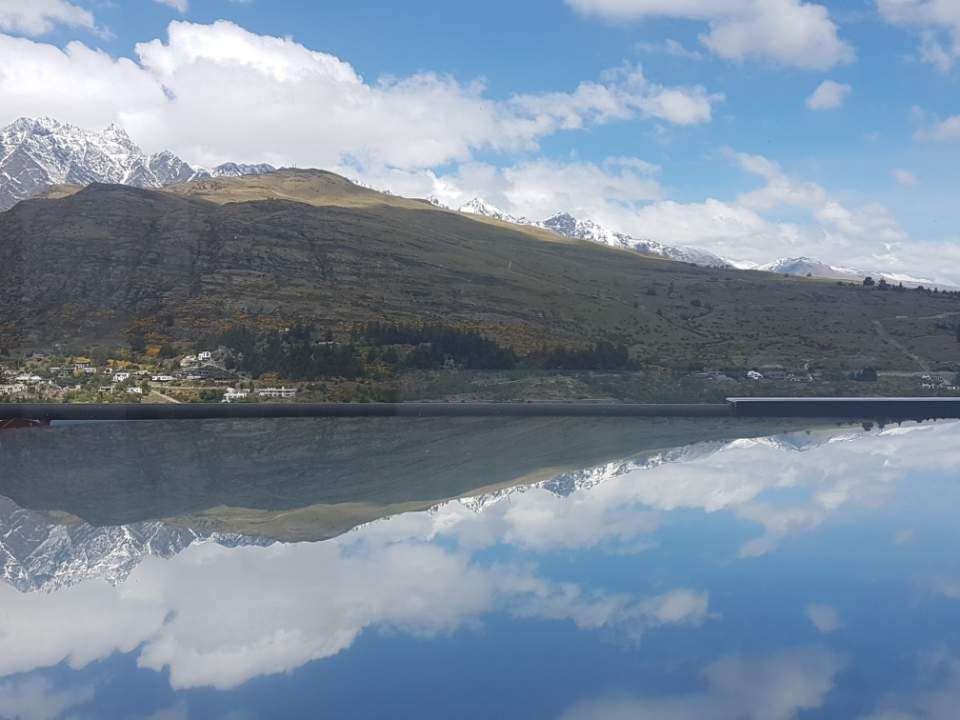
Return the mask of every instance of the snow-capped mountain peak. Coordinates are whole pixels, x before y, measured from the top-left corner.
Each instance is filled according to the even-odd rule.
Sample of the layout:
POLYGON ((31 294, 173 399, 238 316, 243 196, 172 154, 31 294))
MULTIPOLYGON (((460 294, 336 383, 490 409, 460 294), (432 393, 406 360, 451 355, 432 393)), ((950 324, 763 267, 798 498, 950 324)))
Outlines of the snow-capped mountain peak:
POLYGON ((145 188, 156 188, 169 184, 207 177, 227 177, 268 172, 275 169, 268 165, 243 165, 232 163, 221 165, 211 171, 191 166, 172 153, 166 151, 148 155, 132 140, 124 128, 114 123, 98 131, 88 131, 43 115, 39 118, 22 117, 0 130, 0 211, 7 209, 19 201, 41 193, 52 185, 104 183, 124 184, 145 188))
POLYGON ((459 208, 460 212, 485 216, 516 224, 533 226, 553 232, 561 236, 659 256, 674 260, 712 267, 730 267, 729 263, 714 254, 693 248, 667 246, 653 240, 635 238, 628 234, 616 231, 592 219, 581 219, 565 211, 559 211, 542 221, 533 221, 526 218, 513 216, 481 198, 475 198, 459 208))
POLYGON ((459 212, 478 215, 516 224, 518 223, 518 219, 479 197, 476 197, 459 207, 459 212))
POLYGON ((229 162, 217 166, 208 173, 214 177, 238 177, 248 175, 259 175, 271 172, 275 169, 271 165, 263 163, 257 164, 250 164, 229 162))
POLYGON ((799 256, 801 257, 782 258, 770 263, 759 265, 755 265, 752 269, 782 274, 853 281, 860 281, 869 275, 878 281, 881 277, 891 283, 902 283, 907 286, 936 284, 934 281, 903 274, 880 271, 871 271, 853 268, 831 265, 814 258, 799 256))

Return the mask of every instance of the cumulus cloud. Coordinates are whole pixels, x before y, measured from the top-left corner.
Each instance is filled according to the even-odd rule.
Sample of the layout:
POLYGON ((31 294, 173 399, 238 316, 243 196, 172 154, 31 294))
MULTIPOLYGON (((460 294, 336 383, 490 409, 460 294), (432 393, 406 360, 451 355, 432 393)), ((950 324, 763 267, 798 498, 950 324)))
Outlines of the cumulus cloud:
POLYGON ((236 160, 329 167, 349 158, 404 168, 424 168, 470 159, 476 151, 517 152, 534 150, 545 135, 641 117, 685 126, 709 121, 716 97, 700 87, 667 87, 648 80, 638 66, 623 67, 565 92, 519 94, 503 100, 489 99, 481 83, 463 83, 449 76, 426 73, 367 81, 342 59, 310 49, 290 39, 255 34, 225 20, 204 26, 178 21, 169 25, 167 37, 136 45, 136 61, 113 57, 74 41, 64 48, 0 35, 0 96, 4 97, 0 123, 19 116, 48 114, 88 128, 117 121, 148 150, 170 149, 196 164, 209 165, 236 160))
POLYGON ((355 536, 323 543, 229 548, 210 543, 191 546, 172 560, 148 557, 118 589, 96 579, 50 594, 25 595, 6 585, 0 587, 0 633, 4 638, 4 651, 0 656, 0 676, 66 663, 76 669, 116 652, 137 652, 138 666, 159 671, 168 669, 173 688, 208 686, 229 689, 255 677, 293 670, 309 661, 332 656, 349 647, 364 629, 386 628, 424 638, 450 632, 491 612, 569 622, 587 631, 608 630, 618 638, 636 638, 661 625, 697 625, 707 620, 708 596, 685 588, 646 598, 584 589, 576 583, 551 581, 528 566, 485 565, 474 562, 469 552, 441 547, 403 534, 396 536, 355 536), (251 583, 249 569, 255 563, 258 581, 251 583))
POLYGON ((890 23, 909 28, 918 33, 920 41, 919 58, 924 62, 930 63, 944 73, 951 70, 960 54, 960 6, 952 0, 877 0, 877 7, 881 16, 890 23))
POLYGON ((791 177, 775 162, 763 156, 725 150, 721 155, 731 160, 735 167, 763 179, 763 186, 729 199, 709 197, 699 202, 681 202, 665 199, 657 167, 638 158, 611 158, 599 163, 533 160, 503 167, 482 163, 464 163, 446 174, 431 170, 411 171, 369 166, 341 166, 336 169, 375 187, 414 197, 434 196, 454 208, 478 195, 511 214, 540 220, 561 209, 600 222, 614 230, 672 245, 699 247, 737 261, 769 262, 782 257, 810 256, 847 267, 863 268, 867 272, 903 273, 921 278, 933 276, 937 282, 960 285, 960 276, 951 269, 959 266, 943 259, 960 257, 960 245, 912 241, 887 208, 875 202, 850 207, 821 185, 791 177))
POLYGON ((928 669, 926 682, 922 683, 922 689, 911 695, 896 694, 886 699, 880 708, 862 719, 865 720, 953 720, 960 705, 960 660, 948 656, 937 659, 928 669))
POLYGON ((57 24, 90 29, 94 29, 94 16, 90 11, 65 0, 4 0, 0 5, 0 31, 20 33, 33 36, 51 32, 57 24))
POLYGON ((705 56, 700 52, 686 48, 683 44, 673 39, 669 38, 660 43, 643 42, 639 43, 635 46, 638 52, 654 54, 663 54, 673 57, 691 60, 702 60, 705 56))
POLYGON ((718 659, 702 672, 705 687, 704 691, 683 695, 652 697, 615 697, 586 701, 570 709, 561 716, 563 720, 696 720, 709 717, 718 720, 739 720, 743 718, 762 718, 766 720, 789 720, 803 710, 814 710, 821 707, 844 663, 840 656, 824 648, 800 648, 786 650, 766 656, 729 655, 718 659))
POLYGON ((898 184, 908 187, 914 186, 918 184, 918 179, 914 173, 906 169, 898 168, 890 172, 898 184))
POLYGON ((182 14, 187 12, 189 8, 189 4, 188 0, 153 0, 156 2, 170 7, 182 14))
POLYGON ((830 80, 824 80, 806 100, 807 109, 820 111, 835 109, 840 107, 851 92, 852 89, 850 85, 840 83, 830 80))
POLYGON ((925 140, 943 142, 955 141, 960 139, 960 115, 955 115, 943 120, 938 121, 927 127, 922 128, 915 133, 915 137, 920 140, 925 140))
POLYGON ((67 711, 87 703, 94 698, 94 687, 85 686, 58 691, 47 679, 26 677, 0 682, 0 716, 6 720, 55 720, 62 717, 67 711))
MULTIPOLYGON (((797 437, 737 441, 719 449, 710 443, 685 448, 684 462, 662 464, 622 463, 595 469, 605 482, 561 499, 539 488, 510 496, 510 501, 488 505, 480 515, 459 503, 450 503, 423 517, 419 528, 406 527, 413 537, 449 537, 465 547, 478 548, 504 543, 533 551, 595 547, 634 546, 639 538, 653 540, 660 525, 658 513, 691 508, 709 513, 728 512, 761 528, 763 533, 744 544, 739 555, 750 558, 772 552, 784 538, 816 529, 836 511, 846 507, 880 507, 887 502, 896 483, 915 470, 947 469, 960 460, 960 450, 939 458, 930 454, 931 449, 947 445, 960 431, 960 423, 917 427, 907 434, 828 431, 797 437), (790 502, 775 494, 781 488, 793 488, 790 502)), ((951 585, 935 584, 938 590, 951 585)))
POLYGON ((913 242, 886 207, 874 202, 849 207, 821 185, 791 177, 777 163, 763 156, 725 150, 723 154, 742 170, 763 179, 763 186, 730 199, 708 198, 700 202, 679 202, 665 198, 655 167, 641 159, 610 158, 600 163, 535 160, 504 167, 468 162, 445 174, 431 170, 403 171, 394 168, 342 166, 337 169, 370 185, 417 198, 433 195, 452 208, 478 195, 514 215, 542 219, 561 209, 602 223, 613 229, 666 244, 699 247, 730 259, 769 262, 781 257, 809 256, 872 272, 905 273, 919 278, 934 276, 939 283, 960 284, 960 277, 943 258, 960 258, 960 247, 949 243, 913 242))
MULTIPOLYGON (((799 254, 830 257, 833 262, 894 272, 912 271, 922 272, 934 267, 927 257, 910 259, 907 251, 909 237, 886 208, 876 203, 869 203, 856 207, 849 207, 834 197, 819 184, 792 179, 774 162, 762 156, 728 152, 728 156, 745 171, 763 178, 766 184, 762 187, 740 195, 737 202, 745 207, 759 211, 771 211, 781 208, 803 209, 809 213, 813 224, 799 231, 796 237, 799 254)), ((909 251, 913 252, 922 247, 920 243, 909 243, 909 251)))
POLYGON ((850 45, 839 38, 837 28, 825 6, 797 0, 566 0, 570 6, 586 15, 594 15, 616 21, 641 19, 651 17, 670 17, 707 23, 708 30, 700 35, 700 42, 717 56, 732 60, 758 59, 771 61, 784 65, 810 69, 826 69, 854 60, 854 51, 850 45))
POLYGON ((542 159, 524 161, 511 166, 499 167, 484 163, 463 163, 454 171, 442 174, 429 170, 411 172, 381 167, 342 167, 341 171, 375 187, 387 188, 399 194, 417 197, 435 196, 448 206, 457 207, 475 197, 480 196, 511 213, 540 220, 560 210, 601 220, 629 214, 630 209, 637 209, 646 201, 661 198, 662 190, 657 177, 661 169, 656 165, 634 157, 611 157, 599 163, 583 162, 565 162, 542 159))
POLYGON ((807 617, 818 631, 818 632, 826 634, 834 632, 842 627, 842 623, 835 608, 828 605, 818 604, 807 605, 806 612, 807 617))

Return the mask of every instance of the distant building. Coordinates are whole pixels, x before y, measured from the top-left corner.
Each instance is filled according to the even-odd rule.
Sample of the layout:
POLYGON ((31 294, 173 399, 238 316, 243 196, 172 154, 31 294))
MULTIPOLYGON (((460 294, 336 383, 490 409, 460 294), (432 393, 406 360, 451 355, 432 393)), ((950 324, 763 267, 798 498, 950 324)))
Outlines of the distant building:
POLYGON ((131 386, 126 389, 128 394, 143 395, 143 389, 138 386, 131 386))
POLYGON ((8 384, 0 385, 0 395, 20 395, 26 393, 27 389, 26 385, 22 383, 16 383, 14 384, 8 384))
POLYGON ((18 383, 32 384, 31 385, 40 383, 43 379, 35 374, 25 373, 17 376, 15 379, 18 383))
POLYGON ((194 366, 198 364, 198 357, 195 355, 188 355, 180 360, 180 366, 184 368, 194 366))
POLYGON ((250 391, 240 389, 228 388, 225 392, 223 398, 223 402, 229 403, 249 399, 250 391))
POLYGON ((747 378, 753 381, 760 381, 764 379, 764 375, 757 371, 752 370, 747 372, 747 378))
POLYGON ((266 398, 291 398, 295 397, 298 391, 294 388, 280 387, 282 388, 268 388, 258 389, 256 392, 259 397, 266 398))
POLYGON ((167 383, 171 382, 175 379, 173 376, 164 374, 158 374, 151 377, 151 382, 163 383, 167 383))
POLYGON ((122 383, 128 381, 132 375, 128 372, 120 372, 113 375, 112 379, 114 383, 122 383))
POLYGON ((199 353, 197 357, 200 362, 204 362, 212 360, 212 352, 208 351, 204 351, 199 353))

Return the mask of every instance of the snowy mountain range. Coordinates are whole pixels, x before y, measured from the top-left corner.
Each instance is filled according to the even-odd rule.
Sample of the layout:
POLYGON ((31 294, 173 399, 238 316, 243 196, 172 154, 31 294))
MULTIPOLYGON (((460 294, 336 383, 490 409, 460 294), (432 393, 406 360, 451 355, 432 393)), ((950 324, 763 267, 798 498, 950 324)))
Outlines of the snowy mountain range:
MULTIPOLYGON (((542 221, 512 215, 481 198, 475 198, 457 208, 459 212, 483 216, 514 224, 532 226, 551 231, 565 237, 589 241, 707 267, 732 268, 762 271, 795 276, 804 276, 851 281, 861 281, 868 276, 878 279, 883 278, 892 283, 902 283, 907 286, 926 285, 936 285, 934 281, 898 273, 871 271, 835 266, 813 258, 805 257, 782 258, 766 264, 733 260, 696 248, 666 245, 651 239, 639 239, 625 233, 615 231, 591 219, 579 219, 566 212, 559 212, 542 221)), ((435 197, 431 196, 427 200, 438 207, 450 209, 435 197)))
MULTIPOLYGON (((475 198, 457 208, 459 212, 483 216, 514 224, 532 226, 551 231, 565 237, 593 242, 610 246, 658 256, 681 262, 686 262, 709 267, 734 267, 730 262, 712 253, 700 249, 665 245, 651 239, 639 239, 625 233, 615 231, 591 219, 579 219, 566 212, 559 212, 541 221, 534 220, 509 214, 481 198, 475 198)), ((440 207, 445 207, 436 197, 429 197, 428 201, 440 207)))
POLYGON ((70 523, 55 522, 45 513, 20 508, 11 500, 0 496, 0 579, 22 592, 50 592, 75 585, 92 578, 102 579, 114 585, 121 584, 144 558, 150 556, 171 558, 195 542, 213 542, 230 547, 245 545, 264 545, 270 542, 259 538, 223 533, 203 534, 159 521, 144 522, 121 526, 99 527, 80 522, 70 523))
MULTIPOLYGON (((101 527, 49 513, 21 508, 11 500, 0 496, 0 579, 22 592, 51 592, 97 578, 119 586, 146 557, 171 558, 196 542, 213 542, 228 547, 272 544, 269 538, 227 533, 203 533, 159 520, 101 527)), ((604 463, 596 466, 560 474, 535 484, 519 485, 484 494, 443 502, 427 510, 434 514, 451 503, 459 503, 478 513, 517 494, 539 487, 562 497, 595 488, 607 481, 630 472, 655 468, 667 464, 686 463, 705 458, 728 449, 757 444, 788 452, 802 452, 828 442, 854 440, 865 434, 858 430, 839 433, 836 428, 808 433, 790 433, 769 437, 728 441, 707 441, 604 463)), ((387 518, 355 526, 354 532, 387 518)))
MULTIPOLYGON (((147 154, 116 123, 94 133, 48 117, 19 119, 0 130, 0 211, 8 209, 21 200, 40 194, 53 185, 104 183, 122 184, 145 188, 157 188, 171 184, 213 177, 234 177, 267 173, 276 169, 269 164, 225 163, 211 169, 192 166, 169 151, 147 154)), ((751 269, 793 275, 857 281, 868 275, 907 285, 934 284, 932 280, 893 273, 865 271, 835 266, 807 257, 785 258, 766 264, 734 261, 700 249, 667 245, 651 239, 642 239, 614 230, 591 219, 578 218, 566 212, 559 212, 543 220, 534 220, 509 214, 481 198, 475 198, 457 208, 460 212, 483 216, 510 223, 537 227, 568 237, 708 267, 751 269)), ((448 208, 434 196, 429 201, 439 207, 448 208)))
POLYGON ((92 132, 46 117, 36 118, 21 118, 0 130, 0 211, 8 209, 20 200, 42 193, 51 186, 61 184, 115 183, 145 188, 156 188, 170 184, 211 177, 232 177, 274 171, 273 167, 265 164, 251 165, 228 163, 209 169, 193 167, 170 152, 148 154, 135 144, 123 129, 113 124, 98 132, 92 132))
POLYGON ((513 486, 482 495, 461 498, 432 507, 429 512, 437 512, 451 502, 458 503, 478 513, 519 493, 523 493, 533 489, 543 489, 561 497, 568 497, 575 492, 593 489, 614 478, 636 471, 650 470, 668 464, 683 464, 705 459, 729 449, 740 448, 756 445, 769 447, 782 452, 805 452, 838 439, 854 440, 866 434, 858 430, 838 434, 835 429, 805 433, 789 433, 773 436, 732 440, 705 441, 665 450, 651 454, 616 460, 589 468, 564 473, 534 484, 513 486))
POLYGON ((906 286, 927 285, 938 285, 933 280, 911 276, 906 274, 881 271, 872 271, 846 267, 834 266, 813 258, 805 257, 783 258, 771 263, 759 265, 751 263, 734 263, 741 269, 751 269, 795 276, 805 276, 852 281, 862 281, 865 277, 870 276, 877 280, 883 278, 891 283, 902 283, 906 286))

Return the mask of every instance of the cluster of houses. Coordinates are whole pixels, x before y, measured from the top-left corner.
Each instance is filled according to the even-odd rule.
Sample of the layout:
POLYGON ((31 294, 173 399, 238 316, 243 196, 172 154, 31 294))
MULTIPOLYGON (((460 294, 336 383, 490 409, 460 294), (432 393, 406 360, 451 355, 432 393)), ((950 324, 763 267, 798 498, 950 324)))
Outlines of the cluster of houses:
POLYGON ((284 386, 279 388, 261 388, 254 391, 234 388, 229 388, 225 391, 222 402, 226 403, 246 401, 250 399, 252 394, 258 398, 267 399, 290 399, 295 398, 298 392, 297 388, 289 388, 284 386))
POLYGON ((930 374, 926 374, 921 376, 920 380, 922 389, 928 391, 939 391, 943 390, 952 391, 956 391, 960 390, 958 386, 949 382, 947 378, 941 375, 930 374))
POLYGON ((204 386, 217 385, 226 386, 223 398, 224 403, 254 399, 291 399, 297 396, 297 388, 283 386, 259 388, 251 391, 238 388, 241 376, 224 368, 221 353, 214 351, 203 351, 193 355, 188 355, 179 360, 177 368, 164 371, 139 369, 132 363, 125 361, 109 361, 101 367, 87 357, 75 357, 62 366, 45 366, 46 355, 36 354, 26 359, 30 370, 20 371, 0 366, 0 397, 60 398, 85 389, 109 394, 124 393, 131 396, 142 396, 149 385, 181 387, 186 384, 200 383, 204 386))

